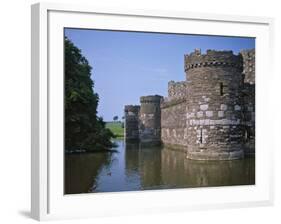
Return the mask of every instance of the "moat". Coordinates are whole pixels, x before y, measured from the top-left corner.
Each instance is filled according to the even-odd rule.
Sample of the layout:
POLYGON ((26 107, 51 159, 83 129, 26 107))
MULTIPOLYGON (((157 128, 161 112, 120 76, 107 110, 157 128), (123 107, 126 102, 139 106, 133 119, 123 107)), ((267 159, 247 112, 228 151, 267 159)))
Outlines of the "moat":
POLYGON ((142 147, 138 144, 127 144, 122 140, 115 140, 118 145, 116 153, 110 153, 98 152, 100 153, 70 154, 66 155, 65 164, 65 193, 68 194, 98 192, 108 192, 131 191, 159 189, 168 189, 198 187, 225 186, 242 185, 251 185, 255 184, 255 158, 247 158, 239 160, 223 161, 199 161, 186 159, 184 153, 161 147, 142 147))

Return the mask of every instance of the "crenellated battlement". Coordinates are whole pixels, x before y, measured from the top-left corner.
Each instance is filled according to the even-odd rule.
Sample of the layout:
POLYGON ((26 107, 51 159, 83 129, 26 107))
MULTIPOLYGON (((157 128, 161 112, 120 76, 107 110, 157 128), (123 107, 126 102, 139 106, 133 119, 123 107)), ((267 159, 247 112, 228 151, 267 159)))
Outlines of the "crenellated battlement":
POLYGON ((125 105, 124 111, 127 112, 132 112, 136 113, 140 111, 140 106, 138 105, 125 105))
POLYGON ((162 96, 158 95, 150 95, 146 96, 141 96, 140 99, 140 103, 143 104, 155 103, 160 104, 163 98, 162 96))
POLYGON ((236 67, 242 70, 243 68, 243 59, 241 54, 236 55, 231 51, 223 51, 207 50, 206 54, 201 54, 201 50, 196 49, 195 51, 191 53, 184 56, 185 64, 185 71, 187 71, 194 68, 203 67, 209 67, 213 66, 220 67, 218 66, 229 67, 236 67))
POLYGON ((187 82, 185 81, 176 82, 174 81, 169 81, 168 86, 168 100, 176 99, 181 98, 185 98, 186 96, 186 92, 187 82))

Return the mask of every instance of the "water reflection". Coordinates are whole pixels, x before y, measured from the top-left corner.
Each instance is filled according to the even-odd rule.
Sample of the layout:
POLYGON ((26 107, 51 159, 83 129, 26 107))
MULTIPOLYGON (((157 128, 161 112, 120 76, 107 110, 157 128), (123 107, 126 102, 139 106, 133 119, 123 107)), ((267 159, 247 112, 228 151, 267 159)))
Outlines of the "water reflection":
POLYGON ((191 187, 216 186, 243 185, 255 184, 255 162, 254 158, 248 158, 243 160, 227 161, 196 161, 186 159, 184 153, 160 147, 144 147, 136 143, 125 144, 123 140, 117 140, 118 152, 102 158, 102 154, 90 154, 66 156, 66 188, 68 193, 79 193, 91 191, 94 192, 109 192, 154 189, 180 188, 191 187))
POLYGON ((161 150, 162 160, 162 169, 163 185, 174 185, 174 183, 178 183, 176 187, 192 187, 215 186, 242 185, 247 185, 255 183, 255 160, 252 158, 248 158, 243 160, 223 161, 200 161, 190 160, 182 158, 181 153, 169 150, 161 150))
POLYGON ((110 157, 111 157, 109 153, 88 153, 84 154, 65 154, 65 171, 64 190, 65 194, 85 193, 89 192, 91 188, 95 185, 97 177, 101 169, 103 169, 111 164, 110 157))

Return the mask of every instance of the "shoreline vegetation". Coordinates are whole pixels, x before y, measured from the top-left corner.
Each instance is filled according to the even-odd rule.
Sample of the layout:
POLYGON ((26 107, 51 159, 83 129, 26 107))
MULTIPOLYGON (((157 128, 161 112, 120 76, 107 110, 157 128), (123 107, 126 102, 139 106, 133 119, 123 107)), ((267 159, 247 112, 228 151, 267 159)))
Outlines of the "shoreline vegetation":
POLYGON ((106 151, 104 152, 112 151, 112 148, 118 146, 111 140, 116 137, 113 132, 108 128, 106 127, 106 123, 102 117, 97 116, 97 111, 99 100, 99 95, 94 90, 94 82, 91 78, 92 72, 92 68, 89 64, 87 59, 82 55, 81 50, 76 47, 66 36, 64 42, 65 73, 64 82, 65 80, 65 96, 64 100, 65 116, 65 122, 64 126, 65 130, 65 153, 78 153, 93 152, 106 151))
POLYGON ((124 137, 124 123, 120 121, 108 121, 110 122, 106 122, 106 128, 107 128, 113 133, 115 137, 113 138, 118 139, 123 139, 124 137))
MULTIPOLYGON (((111 131, 113 133, 114 137, 112 137, 112 140, 120 140, 124 139, 124 126, 122 122, 120 121, 108 121, 110 122, 106 122, 105 127, 111 131)), ((73 154, 92 153, 116 153, 119 151, 113 148, 117 147, 116 143, 113 142, 113 147, 109 149, 98 149, 90 151, 89 150, 81 149, 69 150, 65 150, 66 154, 73 154)))

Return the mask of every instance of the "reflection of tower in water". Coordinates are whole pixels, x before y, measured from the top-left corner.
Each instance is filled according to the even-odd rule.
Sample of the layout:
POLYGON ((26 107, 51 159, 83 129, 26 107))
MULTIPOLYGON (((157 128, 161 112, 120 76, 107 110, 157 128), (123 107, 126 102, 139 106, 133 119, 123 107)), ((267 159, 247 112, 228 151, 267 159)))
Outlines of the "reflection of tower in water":
POLYGON ((238 185, 255 184, 255 159, 250 159, 227 161, 207 161, 187 160, 183 157, 183 153, 181 152, 159 147, 144 147, 137 143, 133 143, 131 144, 126 144, 126 151, 125 155, 126 165, 126 174, 128 178, 139 178, 140 189, 159 189, 163 188, 167 189, 172 188, 198 187, 209 186, 225 186, 238 185))
POLYGON ((161 169, 162 179, 163 185, 167 186, 178 187, 191 187, 214 186, 221 186, 255 184, 255 164, 254 166, 255 160, 253 159, 238 160, 228 161, 206 161, 188 160, 184 159, 181 152, 166 149, 161 150, 161 169))
POLYGON ((131 176, 138 174, 139 170, 139 153, 140 155, 139 148, 139 143, 135 142, 126 142, 125 147, 125 163, 126 175, 130 177, 131 176))
POLYGON ((161 183, 161 147, 145 147, 138 143, 126 143, 125 159, 126 163, 125 162, 126 170, 126 174, 128 178, 134 178, 134 175, 139 174, 141 189, 149 189, 158 188, 161 183))

